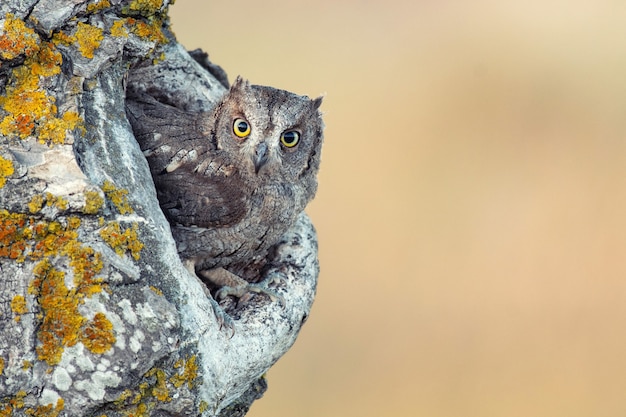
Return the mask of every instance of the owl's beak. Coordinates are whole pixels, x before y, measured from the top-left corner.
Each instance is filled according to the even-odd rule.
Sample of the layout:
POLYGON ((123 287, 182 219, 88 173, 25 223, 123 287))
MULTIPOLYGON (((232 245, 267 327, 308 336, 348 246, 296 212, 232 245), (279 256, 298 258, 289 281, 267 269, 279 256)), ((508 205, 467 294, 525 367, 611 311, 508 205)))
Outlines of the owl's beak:
POLYGON ((258 174, 260 170, 267 161, 268 159, 268 148, 266 142, 261 142, 256 147, 254 159, 255 173, 258 174))

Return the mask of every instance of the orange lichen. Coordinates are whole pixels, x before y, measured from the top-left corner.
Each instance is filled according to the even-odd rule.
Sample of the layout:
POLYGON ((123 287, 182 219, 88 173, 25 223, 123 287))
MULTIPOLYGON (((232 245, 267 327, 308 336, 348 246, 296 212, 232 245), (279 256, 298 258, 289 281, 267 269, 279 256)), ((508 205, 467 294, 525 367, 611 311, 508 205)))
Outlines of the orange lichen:
POLYGON ((14 59, 21 55, 32 55, 39 47, 39 37, 35 34, 34 30, 26 26, 22 20, 18 19, 11 13, 7 13, 4 23, 3 32, 0 36, 0 58, 8 60, 14 59))
POLYGON ((107 180, 105 180, 101 188, 105 194, 108 199, 115 205, 120 214, 129 214, 134 212, 128 200, 128 192, 126 189, 118 188, 111 182, 107 180))
POLYGON ((0 417, 9 417, 13 415, 15 410, 20 410, 24 408, 24 399, 28 393, 22 390, 17 392, 13 397, 7 398, 2 399, 2 403, 0 406, 0 417))
POLYGON ((19 261, 24 261, 24 252, 26 248, 26 244, 24 240, 30 236, 30 229, 25 228, 26 220, 25 216, 21 215, 13 215, 4 210, 0 210, 0 257, 15 259, 19 261))
POLYGON ((78 48, 82 55, 86 58, 92 59, 94 56, 94 51, 97 49, 104 38, 102 29, 91 25, 80 22, 78 22, 76 32, 74 36, 78 44, 78 48))
POLYGON ((6 114, 0 122, 0 134, 7 136, 16 136, 22 139, 32 135, 39 136, 39 141, 43 143, 63 143, 67 131, 81 126, 82 122, 74 111, 58 116, 54 98, 47 93, 42 86, 42 78, 51 77, 60 73, 60 66, 63 58, 53 43, 42 41, 32 29, 28 27, 24 21, 16 18, 11 14, 7 14, 4 25, 4 32, 0 37, 0 59, 11 59, 21 56, 25 57, 23 64, 13 69, 4 93, 0 98, 0 105, 6 114))
POLYGON ((140 241, 137 234, 138 228, 137 223, 133 223, 130 228, 126 228, 123 232, 120 225, 118 222, 110 222, 100 231, 100 235, 105 242, 120 256, 124 256, 125 252, 130 252, 131 256, 137 261, 140 257, 140 252, 144 246, 140 241))
POLYGON ((0 157, 0 188, 2 188, 6 183, 6 178, 14 173, 14 167, 12 161, 6 159, 1 156, 0 157))
POLYGON ((36 55, 34 55, 33 59, 28 63, 31 73, 36 76, 49 77, 60 73, 60 66, 62 62, 62 56, 52 42, 42 42, 42 44, 36 55))
POLYGON ((86 325, 82 330, 80 338, 81 342, 93 353, 100 354, 107 352, 116 341, 113 331, 113 325, 104 314, 99 312, 95 314, 93 320, 86 325))

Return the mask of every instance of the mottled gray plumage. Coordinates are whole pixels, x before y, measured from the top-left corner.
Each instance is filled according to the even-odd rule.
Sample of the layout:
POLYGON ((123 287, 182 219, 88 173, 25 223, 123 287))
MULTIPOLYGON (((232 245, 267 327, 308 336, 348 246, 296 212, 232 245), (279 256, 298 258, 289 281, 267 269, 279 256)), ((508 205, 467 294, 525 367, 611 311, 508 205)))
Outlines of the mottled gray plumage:
POLYGON ((226 284, 214 273, 223 267, 253 282, 269 250, 288 229, 315 194, 323 134, 323 124, 319 110, 321 98, 314 99, 269 87, 251 85, 239 77, 211 113, 190 113, 160 102, 149 96, 128 96, 127 113, 140 146, 148 160, 162 210, 170 222, 179 253, 183 259, 192 262, 197 273, 219 285, 226 284))

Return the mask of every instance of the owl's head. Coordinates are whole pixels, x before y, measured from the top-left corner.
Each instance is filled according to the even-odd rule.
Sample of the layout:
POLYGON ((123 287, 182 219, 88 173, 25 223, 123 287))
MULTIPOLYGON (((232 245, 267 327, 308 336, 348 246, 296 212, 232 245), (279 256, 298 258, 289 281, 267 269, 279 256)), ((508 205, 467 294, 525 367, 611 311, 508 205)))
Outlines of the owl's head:
POLYGON ((219 149, 226 151, 238 160, 240 168, 247 170, 250 176, 265 180, 291 181, 291 182, 312 180, 315 184, 306 185, 311 188, 316 186, 315 177, 319 168, 321 146, 323 138, 323 124, 319 108, 322 101, 321 97, 314 99, 270 87, 253 85, 238 77, 215 110, 214 138, 219 149))

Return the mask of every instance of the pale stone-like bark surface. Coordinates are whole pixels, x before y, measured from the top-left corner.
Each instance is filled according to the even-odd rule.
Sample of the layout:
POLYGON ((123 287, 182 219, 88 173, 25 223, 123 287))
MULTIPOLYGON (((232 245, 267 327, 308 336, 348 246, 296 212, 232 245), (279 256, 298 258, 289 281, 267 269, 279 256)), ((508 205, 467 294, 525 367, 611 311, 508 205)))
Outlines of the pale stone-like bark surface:
POLYGON ((281 278, 274 289, 284 298, 284 306, 261 295, 240 306, 227 299, 222 306, 234 319, 234 332, 220 328, 203 283, 182 266, 166 220, 160 210, 149 170, 126 119, 124 103, 126 87, 149 92, 190 111, 209 109, 225 91, 223 75, 197 53, 194 60, 167 30, 167 2, 153 1, 10 0, 0 3, 0 207, 0 415, 120 416, 131 415, 174 416, 242 416, 265 389, 264 373, 293 344, 313 302, 318 271, 316 239, 313 227, 305 214, 270 254, 268 274, 281 278))

